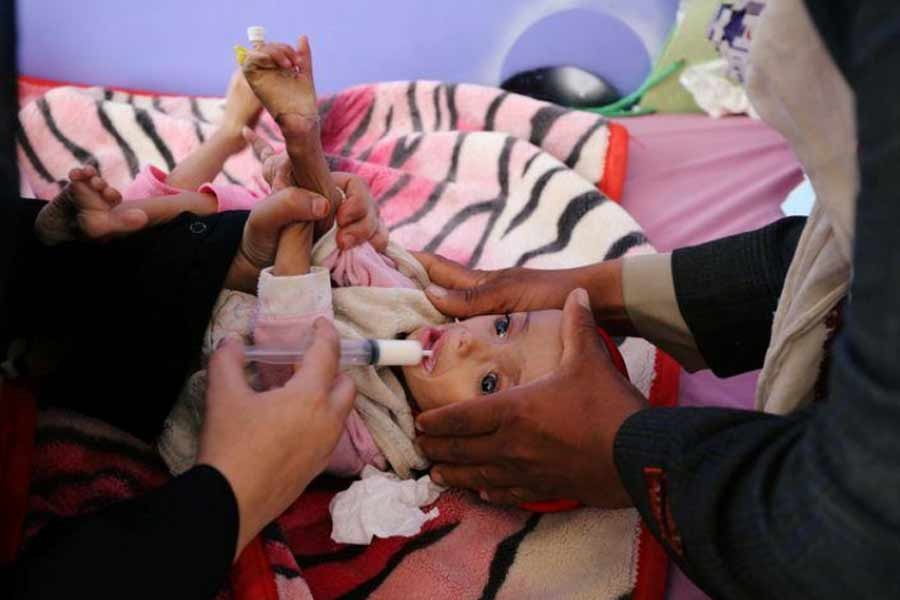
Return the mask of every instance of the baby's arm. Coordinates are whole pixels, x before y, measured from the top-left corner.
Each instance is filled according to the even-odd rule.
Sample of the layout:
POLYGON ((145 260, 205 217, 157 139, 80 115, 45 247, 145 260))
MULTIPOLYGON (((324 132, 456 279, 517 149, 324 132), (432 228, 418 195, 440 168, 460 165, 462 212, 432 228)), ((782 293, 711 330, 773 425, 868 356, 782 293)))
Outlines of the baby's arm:
MULTIPOLYGON (((307 268, 290 273, 276 271, 276 267, 262 270, 258 286, 258 306, 253 328, 254 343, 259 346, 274 348, 289 348, 301 346, 311 333, 314 321, 320 317, 333 318, 332 300, 329 270, 322 268, 309 268, 307 259, 307 268)), ((266 388, 280 386, 291 376, 292 370, 289 365, 259 365, 258 371, 261 382, 266 388)), ((279 247, 279 254, 287 248, 282 243, 279 247)))
MULTIPOLYGON (((107 183, 91 165, 71 170, 69 174, 70 181, 63 191, 42 209, 35 223, 36 232, 44 243, 51 245, 75 239, 101 239, 129 234, 149 226, 157 225, 170 221, 183 212, 192 212, 202 216, 215 213, 218 207, 218 201, 214 195, 197 192, 181 192, 165 195, 154 194, 144 198, 123 200, 123 195, 107 183)), ((148 181, 142 179, 139 185, 148 181)))
POLYGON ((192 190, 196 189, 204 183, 211 181, 220 173, 226 160, 243 149, 246 143, 242 134, 243 127, 252 125, 258 117, 261 109, 261 104, 247 83, 241 71, 239 70, 232 75, 226 95, 224 115, 220 126, 206 141, 180 162, 167 178, 167 183, 173 187, 192 190))
POLYGON ((218 201, 214 195, 200 192, 183 191, 175 194, 127 200, 127 207, 141 210, 148 216, 148 225, 158 225, 170 221, 183 212, 190 212, 202 216, 206 216, 216 213, 218 209, 218 201))
POLYGON ((277 276, 291 276, 309 273, 311 266, 311 252, 314 233, 314 223, 303 223, 291 225, 283 231, 280 237, 273 269, 273 274, 277 276))

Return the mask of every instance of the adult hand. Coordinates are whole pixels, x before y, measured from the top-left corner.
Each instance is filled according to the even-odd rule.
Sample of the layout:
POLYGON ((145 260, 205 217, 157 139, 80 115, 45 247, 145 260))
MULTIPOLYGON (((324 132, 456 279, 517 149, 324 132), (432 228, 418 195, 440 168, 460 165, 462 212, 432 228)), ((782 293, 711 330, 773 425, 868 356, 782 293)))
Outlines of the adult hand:
MULTIPOLYGON (((386 226, 380 218, 377 207, 365 182, 359 176, 342 172, 333 172, 330 176, 343 195, 343 199, 336 209, 335 216, 338 226, 337 241, 340 248, 346 250, 368 241, 379 251, 384 251, 387 247, 389 235, 386 226)), ((244 129, 244 137, 252 146, 255 153, 263 163, 263 177, 275 191, 296 185, 293 178, 291 161, 287 154, 278 152, 264 139, 248 128, 244 129)))
POLYGON ((239 250, 233 260, 224 284, 225 288, 255 293, 257 283, 260 271, 273 264, 282 229, 293 223, 319 220, 328 215, 328 201, 323 197, 308 191, 292 187, 288 187, 274 193, 254 207, 246 222, 239 250))
POLYGON ((631 501, 620 480, 613 456, 614 439, 622 423, 645 405, 644 397, 614 367, 598 334, 585 291, 578 289, 569 294, 564 307, 562 326, 563 355, 558 370, 532 383, 496 394, 422 413, 416 422, 423 435, 417 440, 425 454, 433 461, 432 476, 439 484, 478 490, 484 500, 504 504, 515 504, 560 498, 577 500, 587 505, 611 508, 631 505, 631 501))
POLYGON ((239 341, 229 340, 210 358, 206 415, 201 436, 198 463, 211 465, 220 471, 230 483, 238 503, 240 522, 236 556, 263 527, 282 513, 326 466, 329 457, 338 441, 355 396, 355 387, 351 379, 338 371, 339 349, 337 332, 327 320, 319 318, 314 327, 314 341, 290 380, 283 387, 265 392, 254 392, 248 385, 244 372, 243 347, 239 341))
POLYGON ((549 270, 515 267, 491 271, 468 269, 439 255, 416 251, 415 256, 424 266, 432 282, 425 292, 436 308, 446 315, 458 317, 561 308, 572 290, 579 288, 587 290, 594 314, 608 332, 615 335, 632 335, 634 331, 624 306, 620 260, 605 261, 579 268, 549 270))

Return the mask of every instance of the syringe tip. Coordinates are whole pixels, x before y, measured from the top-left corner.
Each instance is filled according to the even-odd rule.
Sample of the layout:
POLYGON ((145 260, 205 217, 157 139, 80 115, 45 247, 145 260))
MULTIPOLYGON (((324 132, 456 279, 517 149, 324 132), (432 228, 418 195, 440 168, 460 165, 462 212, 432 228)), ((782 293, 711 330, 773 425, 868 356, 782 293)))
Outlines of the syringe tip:
POLYGON ((433 355, 433 351, 431 350, 422 350, 422 353, 423 357, 430 357, 433 355))

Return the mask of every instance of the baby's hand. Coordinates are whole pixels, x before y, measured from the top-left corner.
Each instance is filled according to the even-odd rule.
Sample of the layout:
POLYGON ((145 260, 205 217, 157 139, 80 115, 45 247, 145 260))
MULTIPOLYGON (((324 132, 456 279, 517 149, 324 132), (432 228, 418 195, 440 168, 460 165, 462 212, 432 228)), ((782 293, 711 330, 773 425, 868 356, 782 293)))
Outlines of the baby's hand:
POLYGON ((43 207, 35 222, 35 234, 45 245, 52 245, 78 239, 101 240, 133 233, 147 226, 149 222, 148 214, 142 210, 121 205, 122 195, 104 180, 92 165, 70 170, 70 182, 57 196, 43 207))
POLYGON ((234 135, 239 135, 244 126, 253 126, 258 119, 262 106, 259 100, 247 82, 241 70, 237 69, 232 75, 226 94, 224 113, 222 121, 222 127, 234 135))
POLYGON ((265 140, 248 127, 244 127, 242 133, 244 138, 251 146, 254 153, 262 163, 262 176, 274 192, 296 185, 294 180, 291 161, 287 154, 279 153, 265 140))
POLYGON ((386 226, 380 217, 378 209, 364 180, 356 175, 340 172, 335 172, 331 174, 335 183, 344 195, 344 199, 338 207, 335 216, 338 227, 337 240, 340 248, 346 250, 368 241, 380 252, 384 252, 388 244, 389 234, 386 226))

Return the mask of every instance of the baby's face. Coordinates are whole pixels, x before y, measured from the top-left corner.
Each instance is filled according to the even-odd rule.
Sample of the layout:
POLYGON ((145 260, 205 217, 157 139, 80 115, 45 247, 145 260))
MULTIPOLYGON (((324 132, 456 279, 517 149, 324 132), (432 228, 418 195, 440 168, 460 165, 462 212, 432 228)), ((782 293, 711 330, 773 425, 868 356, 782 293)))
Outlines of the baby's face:
POLYGON ((490 394, 532 381, 552 371, 559 363, 562 353, 561 330, 561 310, 546 310, 526 313, 474 317, 462 322, 420 329, 409 335, 408 339, 421 341, 424 349, 431 349, 434 353, 418 365, 403 367, 403 373, 408 387, 418 406, 424 411, 490 394))

